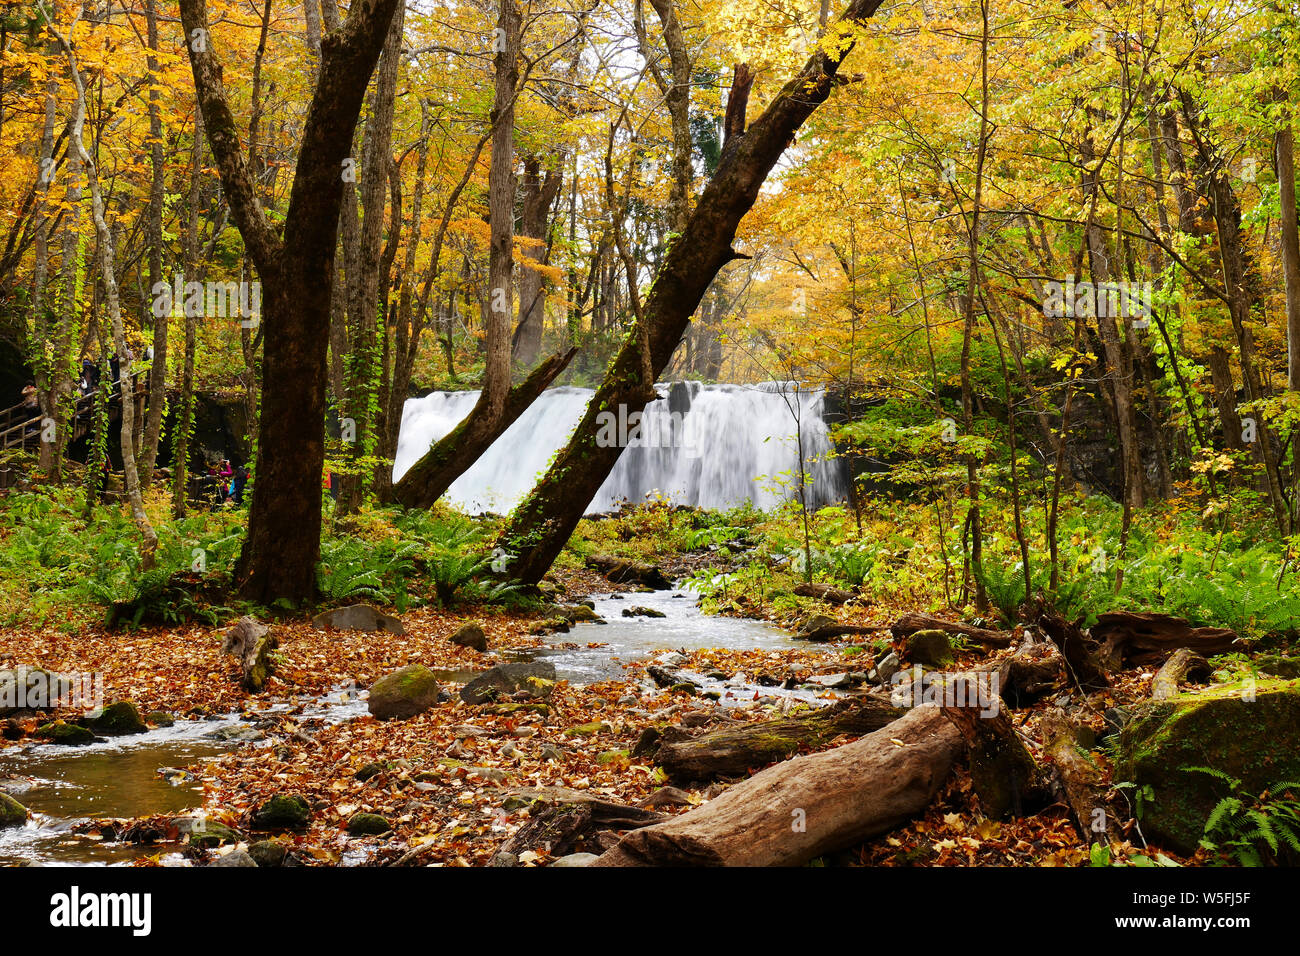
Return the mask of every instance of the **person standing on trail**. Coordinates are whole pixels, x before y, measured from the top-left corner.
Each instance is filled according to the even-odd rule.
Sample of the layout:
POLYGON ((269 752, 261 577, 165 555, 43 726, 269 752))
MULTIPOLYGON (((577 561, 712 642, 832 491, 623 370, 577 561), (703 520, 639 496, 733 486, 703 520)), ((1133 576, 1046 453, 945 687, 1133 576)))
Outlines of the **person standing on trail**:
POLYGON ((234 502, 236 506, 242 506, 244 489, 248 478, 248 469, 244 464, 240 464, 233 469, 233 473, 230 485, 230 499, 234 502))

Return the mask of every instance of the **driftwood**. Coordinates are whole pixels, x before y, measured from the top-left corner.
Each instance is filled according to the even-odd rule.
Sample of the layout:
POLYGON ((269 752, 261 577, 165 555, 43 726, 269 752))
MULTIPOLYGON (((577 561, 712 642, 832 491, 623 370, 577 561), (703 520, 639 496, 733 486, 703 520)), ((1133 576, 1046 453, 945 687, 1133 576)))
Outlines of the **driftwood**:
POLYGON ((1062 797, 1071 809, 1081 834, 1092 842, 1106 842, 1106 807, 1105 794, 1107 789, 1105 773, 1079 745, 1074 726, 1060 709, 1056 709, 1044 715, 1039 726, 1044 742, 1044 749, 1055 772, 1055 782, 1062 797))
POLYGON ((1042 790, 1039 770, 1003 708, 992 714, 969 702, 959 706, 942 706, 942 713, 959 732, 967 744, 972 785, 987 816, 998 819, 1024 815, 1026 804, 1042 790))
POLYGON ((278 645, 278 640, 271 628, 250 616, 244 616, 227 632, 221 648, 221 653, 232 655, 239 661, 241 669, 241 687, 251 693, 260 692, 273 671, 273 664, 269 655, 278 645))
POLYGON ((1054 612, 1044 611, 1037 618, 1038 627, 1057 645, 1065 659, 1067 674, 1072 683, 1085 693, 1107 687, 1110 683, 1100 664, 1097 656, 1089 646, 1077 623, 1068 621, 1054 612))
POLYGON ((801 583, 794 588, 792 592, 795 596, 809 597, 826 601, 833 604, 844 604, 857 596, 854 592, 838 588, 827 584, 815 583, 801 583))
POLYGON ((923 706, 863 738, 835 749, 782 762, 727 790, 703 806, 654 826, 635 830, 590 865, 595 866, 797 866, 823 854, 851 846, 894 828, 925 809, 948 777, 962 749, 961 736, 936 707, 923 706))
POLYGON ((1006 647, 1011 645, 1013 638, 1011 634, 962 624, 923 614, 910 613, 902 616, 891 626, 891 631, 896 638, 904 638, 920 630, 935 629, 958 634, 971 638, 986 646, 997 647, 1006 647))
POLYGON ((708 780, 721 776, 740 776, 790 756, 802 748, 823 746, 841 734, 861 736, 877 730, 902 716, 903 711, 882 697, 861 697, 835 703, 829 707, 782 719, 754 722, 710 732, 700 736, 661 742, 654 758, 670 777, 679 781, 708 780))
POLYGON ((1202 683, 1210 678, 1213 669, 1204 657, 1188 648, 1184 647, 1174 652, 1158 671, 1152 682, 1151 692, 1154 699, 1166 699, 1177 694, 1180 682, 1191 679, 1202 683))
POLYGON ((1236 633, 1230 629, 1210 627, 1193 627, 1186 619, 1158 613, 1116 612, 1101 615, 1091 630, 1091 637, 1102 642, 1101 658, 1114 670, 1126 664, 1145 665, 1160 662, 1173 651, 1185 647, 1207 657, 1232 651, 1240 646, 1236 633))

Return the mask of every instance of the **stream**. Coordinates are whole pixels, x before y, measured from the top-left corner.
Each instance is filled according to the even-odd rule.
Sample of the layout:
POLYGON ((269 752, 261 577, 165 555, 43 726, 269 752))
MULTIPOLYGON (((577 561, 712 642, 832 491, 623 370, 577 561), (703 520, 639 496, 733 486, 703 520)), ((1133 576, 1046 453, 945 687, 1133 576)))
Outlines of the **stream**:
MULTIPOLYGON (((235 714, 207 720, 179 720, 172 726, 77 747, 32 743, 0 751, 0 786, 34 814, 25 826, 0 829, 0 865, 125 865, 139 855, 159 852, 156 847, 109 843, 73 828, 91 819, 144 817, 156 814, 182 814, 203 806, 202 780, 159 770, 196 766, 201 776, 203 761, 227 752, 261 734, 235 714)), ((546 648, 514 653, 513 657, 546 659, 555 665, 558 677, 579 685, 625 677, 624 664, 649 657, 656 652, 707 648, 777 650, 799 646, 787 632, 761 621, 704 615, 697 607, 694 594, 678 589, 643 593, 620 593, 592 596, 596 611, 607 623, 581 623, 552 640, 579 646, 546 648), (622 610, 638 606, 660 611, 665 617, 623 617, 622 610)), ((365 695, 339 689, 326 696, 279 703, 256 713, 261 717, 301 707, 301 718, 335 723, 366 715, 365 695)), ((682 671, 705 692, 714 692, 720 706, 745 706, 758 697, 788 697, 817 704, 815 692, 733 683, 682 671)), ((440 680, 466 682, 476 671, 439 671, 440 680)))

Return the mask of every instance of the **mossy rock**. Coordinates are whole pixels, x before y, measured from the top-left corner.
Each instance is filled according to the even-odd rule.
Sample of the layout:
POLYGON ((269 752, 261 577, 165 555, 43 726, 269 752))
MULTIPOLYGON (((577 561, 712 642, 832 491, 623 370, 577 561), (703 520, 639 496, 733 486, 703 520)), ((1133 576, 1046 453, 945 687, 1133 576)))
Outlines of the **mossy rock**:
POLYGON ((59 721, 41 726, 36 730, 34 735, 55 744, 70 746, 78 746, 93 743, 96 739, 95 734, 88 728, 78 725, 59 721))
POLYGON ((265 830, 305 828, 309 822, 311 811, 305 799, 298 795, 278 795, 265 802, 255 813, 253 819, 254 826, 265 830))
POLYGON ((936 629, 918 630, 905 639, 906 658, 911 662, 934 667, 943 667, 952 663, 953 657, 949 635, 945 631, 936 629))
POLYGON ((432 671, 423 665, 413 664, 399 669, 379 679, 370 688, 368 704, 370 713, 381 720, 410 718, 431 708, 437 703, 441 689, 432 671))
POLYGON ((622 749, 616 749, 614 750, 606 751, 599 754, 596 759, 598 764, 602 765, 614 763, 625 760, 629 757, 629 751, 622 749))
POLYGON ((1146 838, 1183 854, 1196 850, 1208 817, 1218 800, 1227 795, 1226 785, 1205 774, 1187 772, 1186 767, 1210 767, 1242 780, 1245 789, 1256 795, 1278 781, 1300 779, 1300 680, 1270 680, 1220 686, 1138 705, 1120 735, 1114 779, 1150 788, 1151 798, 1144 800, 1140 823, 1146 838))
POLYGON ((6 793, 0 791, 0 829, 24 825, 27 819, 28 812, 26 808, 15 799, 6 793))
POLYGON ((175 723, 175 717, 171 714, 165 711, 154 711, 145 715, 145 719, 146 723, 151 724, 157 727, 172 727, 175 723))
POLYGON ((106 706, 99 717, 90 722, 90 726, 96 733, 107 736, 123 736, 147 732, 148 728, 132 701, 117 701, 106 706))
POLYGON ((202 822, 202 828, 190 828, 189 839, 192 846, 203 848, 213 848, 221 845, 238 843, 242 838, 239 832, 223 824, 213 821, 207 820, 202 822))
POLYGON ((378 835, 390 832, 392 828, 388 820, 378 814, 363 812, 358 812, 349 819, 347 826, 347 832, 353 836, 378 835))
POLYGON ((486 633, 480 624, 472 622, 464 625, 451 635, 448 640, 452 644, 470 648, 484 653, 488 648, 488 643, 486 633))
POLYGON ((1253 657, 1250 662, 1259 672, 1287 679, 1295 679, 1300 678, 1300 657, 1289 657, 1278 654, 1265 654, 1253 657))
POLYGON ((260 867, 278 867, 283 865, 287 856, 287 847, 275 840, 262 840, 249 845, 247 852, 250 858, 260 867))
POLYGON ((568 728, 563 732, 567 736, 591 736, 608 732, 612 729, 610 725, 603 721, 596 721, 588 723, 577 725, 568 728))

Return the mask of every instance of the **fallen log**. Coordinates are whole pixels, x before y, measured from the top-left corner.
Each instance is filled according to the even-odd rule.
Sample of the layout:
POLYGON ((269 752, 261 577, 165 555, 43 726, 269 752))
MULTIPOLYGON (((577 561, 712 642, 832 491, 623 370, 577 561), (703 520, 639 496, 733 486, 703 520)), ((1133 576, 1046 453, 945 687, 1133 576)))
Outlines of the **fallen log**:
POLYGON ((818 583, 801 583, 794 588, 792 593, 797 596, 808 597, 826 601, 833 604, 843 604, 857 597, 855 593, 848 590, 837 588, 831 585, 818 583))
POLYGON ((797 866, 823 854, 854 845, 894 828, 925 809, 948 777, 962 749, 961 736, 937 708, 927 706, 911 710, 901 718, 859 740, 825 752, 795 758, 769 768, 727 790, 703 806, 659 824, 633 831, 590 865, 595 866, 797 866))
POLYGON ((1038 626, 1059 648, 1065 660, 1067 675, 1073 684, 1085 693, 1104 688, 1111 683, 1102 669, 1097 656, 1089 646, 1077 623, 1068 621, 1054 612, 1044 611, 1037 619, 1038 626))
POLYGON ((1211 627, 1194 627, 1186 619, 1158 613, 1113 612, 1101 615, 1090 631, 1093 638, 1102 642, 1101 658, 1112 669, 1118 669, 1126 664, 1145 665, 1159 662, 1175 650, 1186 647, 1206 657, 1229 652, 1242 646, 1238 637, 1231 629, 1211 627))
POLYGON ((902 716, 904 711, 882 697, 860 697, 838 702, 826 708, 806 712, 789 718, 749 723, 683 739, 667 740, 660 744, 654 759, 670 777, 678 781, 709 780, 722 776, 740 776, 788 757, 802 749, 822 746, 842 734, 861 736, 877 730, 902 716))
POLYGON ((899 618, 890 629, 895 637, 901 639, 921 630, 936 629, 969 637, 986 646, 997 647, 1006 647, 1011 645, 1013 638, 1011 634, 944 620, 933 616, 915 613, 908 613, 899 618))
POLYGON ((1044 742, 1044 750, 1055 773, 1056 787, 1071 810, 1080 834, 1091 842, 1108 842, 1107 835, 1106 774, 1079 745, 1074 726, 1060 709, 1056 709, 1044 715, 1039 726, 1044 742))
POLYGON ((796 639, 823 642, 833 640, 839 637, 852 634, 871 634, 887 629, 887 626, 881 625, 868 626, 864 625, 851 625, 835 622, 807 629, 802 629, 793 635, 796 639))
POLYGON ((1166 699, 1178 694, 1180 682, 1191 679, 1201 683, 1208 680, 1214 670, 1204 657, 1188 648, 1183 647, 1174 652, 1161 667, 1153 679, 1151 690, 1153 699, 1166 699))

